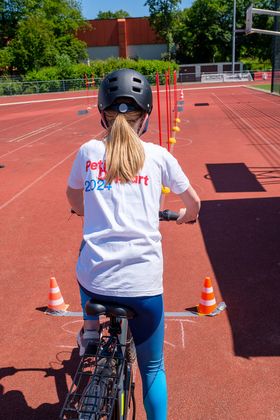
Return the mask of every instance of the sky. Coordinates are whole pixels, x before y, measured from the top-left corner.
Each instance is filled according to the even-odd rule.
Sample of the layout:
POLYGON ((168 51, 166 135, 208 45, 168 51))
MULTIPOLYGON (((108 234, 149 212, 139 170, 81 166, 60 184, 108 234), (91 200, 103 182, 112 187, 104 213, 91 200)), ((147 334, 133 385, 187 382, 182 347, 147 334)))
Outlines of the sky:
MULTIPOLYGON (((131 17, 140 17, 149 15, 148 7, 144 5, 146 1, 144 0, 118 0, 120 1, 112 0, 104 0, 100 1, 96 0, 81 0, 82 10, 83 16, 87 19, 95 19, 99 11, 110 11, 114 12, 121 9, 127 11, 131 17)), ((180 6, 181 9, 183 9, 191 6, 193 0, 182 0, 180 6)))

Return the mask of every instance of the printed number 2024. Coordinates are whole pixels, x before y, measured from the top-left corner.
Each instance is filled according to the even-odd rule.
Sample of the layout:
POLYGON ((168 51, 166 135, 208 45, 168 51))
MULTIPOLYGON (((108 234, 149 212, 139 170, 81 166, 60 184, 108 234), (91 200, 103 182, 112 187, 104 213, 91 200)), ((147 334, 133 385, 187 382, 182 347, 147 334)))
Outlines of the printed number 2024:
POLYGON ((109 184, 108 183, 107 185, 105 180, 98 180, 93 179, 89 180, 86 180, 85 183, 85 192, 89 192, 95 190, 95 189, 99 191, 106 189, 110 190, 113 187, 109 184))

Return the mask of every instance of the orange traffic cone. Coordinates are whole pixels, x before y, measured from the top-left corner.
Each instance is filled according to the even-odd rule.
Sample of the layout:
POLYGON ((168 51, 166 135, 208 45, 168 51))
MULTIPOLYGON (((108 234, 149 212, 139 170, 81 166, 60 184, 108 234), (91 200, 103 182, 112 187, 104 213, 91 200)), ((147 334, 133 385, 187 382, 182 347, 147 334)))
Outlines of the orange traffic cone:
POLYGON ((69 306, 69 305, 64 303, 64 300, 61 293, 55 277, 51 277, 50 280, 50 288, 48 298, 48 312, 65 311, 66 311, 69 306))
POLYGON ((208 315, 212 313, 217 307, 216 301, 213 290, 211 279, 210 277, 206 277, 204 281, 204 286, 202 291, 201 296, 200 302, 198 306, 198 313, 204 315, 208 315))

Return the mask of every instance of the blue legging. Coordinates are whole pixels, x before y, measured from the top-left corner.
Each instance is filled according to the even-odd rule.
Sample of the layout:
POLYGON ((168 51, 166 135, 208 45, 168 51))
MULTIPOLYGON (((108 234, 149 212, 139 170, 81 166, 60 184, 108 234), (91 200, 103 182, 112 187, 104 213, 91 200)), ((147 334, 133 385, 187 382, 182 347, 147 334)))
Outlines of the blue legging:
POLYGON ((144 408, 145 408, 148 420, 167 420, 167 389, 163 355, 164 329, 164 312, 162 295, 146 297, 108 297, 101 295, 92 294, 81 287, 80 286, 81 300, 81 304, 83 309, 84 319, 97 319, 96 317, 88 316, 85 312, 85 303, 91 298, 107 302, 113 302, 125 305, 133 309, 137 314, 135 318, 129 321, 129 326, 134 339, 137 353, 137 360, 142 380, 144 408))

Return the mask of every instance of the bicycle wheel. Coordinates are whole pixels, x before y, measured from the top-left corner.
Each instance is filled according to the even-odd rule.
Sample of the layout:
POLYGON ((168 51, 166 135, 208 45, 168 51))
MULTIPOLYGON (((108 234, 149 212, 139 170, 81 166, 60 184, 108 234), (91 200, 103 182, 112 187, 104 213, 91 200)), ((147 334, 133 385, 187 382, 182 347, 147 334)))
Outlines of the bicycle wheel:
POLYGON ((113 390, 116 374, 115 363, 116 363, 114 359, 101 358, 98 362, 92 379, 84 391, 80 401, 79 414, 79 420, 90 420, 109 419, 110 413, 113 409, 112 405, 114 404, 113 390))

